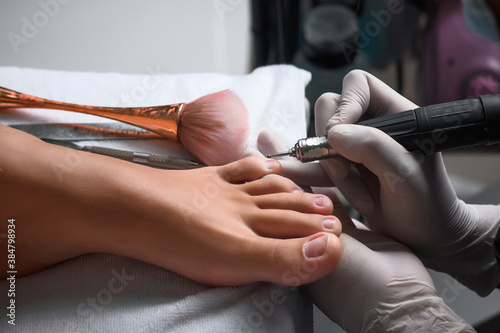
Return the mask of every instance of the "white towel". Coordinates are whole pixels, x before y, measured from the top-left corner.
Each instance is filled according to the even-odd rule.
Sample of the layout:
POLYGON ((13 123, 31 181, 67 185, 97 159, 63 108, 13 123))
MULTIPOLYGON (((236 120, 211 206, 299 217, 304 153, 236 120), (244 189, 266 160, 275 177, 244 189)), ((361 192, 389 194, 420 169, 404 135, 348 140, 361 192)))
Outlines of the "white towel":
MULTIPOLYGON (((224 288, 211 288, 190 280, 164 269, 128 258, 105 254, 91 254, 69 260, 36 274, 16 279, 15 288, 16 314, 15 327, 9 324, 5 305, 0 313, 0 332, 221 332, 312 332, 312 307, 297 288, 289 288, 267 283, 256 283, 242 287, 224 288)), ((242 100, 249 112, 250 128, 249 148, 255 148, 258 133, 265 128, 275 130, 290 147, 300 138, 306 135, 304 104, 304 89, 310 77, 308 73, 291 66, 280 65, 260 68, 247 75, 235 76, 212 73, 175 75, 157 74, 158 69, 149 69, 154 75, 126 75, 110 73, 83 73, 0 67, 0 86, 51 99, 82 104, 109 106, 140 106, 188 102, 206 94, 228 88, 233 90, 242 100)), ((21 113, 0 114, 0 124, 40 122, 96 122, 109 120, 97 117, 62 111, 28 110, 21 113)), ((123 141, 117 142, 99 142, 106 146, 158 153, 172 152, 182 154, 182 148, 162 141, 134 142, 123 141)), ((7 299, 8 281, 0 281, 1 299, 7 299)), ((0 246, 5 245, 5 238, 0 238, 0 246)))

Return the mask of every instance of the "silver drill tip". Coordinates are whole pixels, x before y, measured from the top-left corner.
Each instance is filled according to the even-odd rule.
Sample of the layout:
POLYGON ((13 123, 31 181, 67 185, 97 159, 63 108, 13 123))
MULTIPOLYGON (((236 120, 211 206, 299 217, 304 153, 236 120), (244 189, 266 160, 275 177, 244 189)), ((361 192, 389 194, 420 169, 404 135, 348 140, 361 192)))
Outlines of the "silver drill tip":
POLYGON ((267 155, 267 158, 275 157, 280 156, 288 156, 290 155, 289 151, 287 151, 283 152, 274 154, 271 154, 267 155))

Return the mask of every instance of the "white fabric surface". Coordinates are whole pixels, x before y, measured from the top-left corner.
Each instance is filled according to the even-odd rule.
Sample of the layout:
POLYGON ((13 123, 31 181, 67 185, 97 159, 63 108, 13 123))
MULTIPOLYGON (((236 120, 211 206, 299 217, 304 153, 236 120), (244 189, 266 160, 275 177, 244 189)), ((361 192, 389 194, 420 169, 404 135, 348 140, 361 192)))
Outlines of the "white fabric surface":
MULTIPOLYGON (((7 310, 4 306, 0 328, 1 332, 262 332, 312 332, 312 304, 303 298, 299 290, 266 283, 257 283, 237 288, 209 288, 164 269, 124 257, 105 254, 91 254, 69 260, 39 273, 16 279, 16 327, 8 324, 7 310)), ((304 106, 304 89, 310 78, 309 73, 291 66, 280 65, 260 68, 248 75, 234 76, 214 73, 171 75, 165 74, 143 75, 128 75, 112 73, 93 73, 67 72, 9 67, 0 68, 0 86, 45 98, 81 104, 109 106, 144 106, 188 102, 206 94, 229 88, 239 96, 249 111, 250 129, 249 148, 255 148, 258 134, 264 128, 275 130, 290 147, 306 133, 304 106)), ((20 112, 0 113, 0 124, 40 122, 88 122, 111 121, 103 118, 63 111, 27 110, 20 112)), ((185 154, 179 145, 161 140, 150 140, 146 142, 116 141, 82 142, 147 152, 185 154)), ((1 298, 7 299, 8 282, 0 281, 1 298)))

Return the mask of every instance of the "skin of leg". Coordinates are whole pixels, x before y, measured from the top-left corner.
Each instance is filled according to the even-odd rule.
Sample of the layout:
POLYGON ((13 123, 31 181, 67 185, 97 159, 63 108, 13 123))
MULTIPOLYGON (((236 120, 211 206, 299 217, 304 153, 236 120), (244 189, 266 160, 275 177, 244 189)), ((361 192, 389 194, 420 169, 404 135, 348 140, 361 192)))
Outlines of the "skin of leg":
MULTIPOLYGON (((181 171, 155 169, 107 157, 50 145, 24 133, 0 125, 0 186, 2 193, 0 204, 0 233, 7 233, 8 219, 15 219, 16 231, 16 264, 19 276, 30 274, 79 255, 96 252, 112 253, 126 256, 163 267, 200 282, 215 285, 238 285, 258 281, 269 281, 287 285, 303 284, 320 278, 330 272, 340 260, 341 246, 337 236, 341 233, 341 223, 332 214, 333 204, 327 197, 303 192, 291 181, 282 177, 263 177, 281 172, 280 163, 253 156, 224 166, 181 171)), ((2 250, 2 278, 6 277, 7 250, 2 250)))

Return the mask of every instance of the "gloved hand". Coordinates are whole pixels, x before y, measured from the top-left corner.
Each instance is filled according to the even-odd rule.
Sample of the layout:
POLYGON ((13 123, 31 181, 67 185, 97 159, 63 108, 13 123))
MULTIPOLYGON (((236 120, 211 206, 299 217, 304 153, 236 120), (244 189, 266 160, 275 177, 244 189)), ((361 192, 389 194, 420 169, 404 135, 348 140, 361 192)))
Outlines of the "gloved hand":
POLYGON ((320 161, 325 171, 352 206, 362 214, 372 230, 391 237, 411 247, 428 267, 447 273, 480 295, 485 296, 497 286, 500 280, 499 270, 492 245, 500 220, 500 207, 495 205, 468 205, 458 199, 447 175, 440 152, 428 157, 407 151, 394 140, 378 129, 356 125, 347 125, 361 120, 403 111, 417 107, 375 77, 362 71, 357 70, 349 73, 344 79, 342 95, 327 93, 318 98, 315 107, 318 135, 324 133, 325 119, 329 119, 326 129, 330 144, 345 158, 340 158, 320 161))
POLYGON ((306 286, 306 292, 312 299, 315 305, 327 316, 348 332, 476 332, 473 328, 449 308, 442 299, 438 296, 431 278, 420 260, 405 246, 385 236, 366 230, 345 227, 344 232, 340 237, 343 248, 343 253, 339 264, 334 271, 324 278, 306 286))
MULTIPOLYGON (((367 230, 361 223, 356 228, 331 187, 312 188, 331 198, 334 206, 334 213, 342 223, 344 232, 340 237, 343 247, 342 257, 336 269, 325 277, 306 286, 306 292, 317 306, 332 320, 349 332, 432 332, 436 330, 440 332, 475 332, 472 328, 451 310, 437 294, 431 278, 422 263, 407 247, 391 239, 367 230)), ((292 175, 303 183, 308 183, 308 176, 314 177, 314 182, 319 182, 325 175, 310 164, 304 164, 292 158, 285 157, 280 162, 288 175, 292 175)), ((267 155, 282 151, 285 147, 279 137, 269 130, 260 132, 258 143, 259 150, 267 155)))

